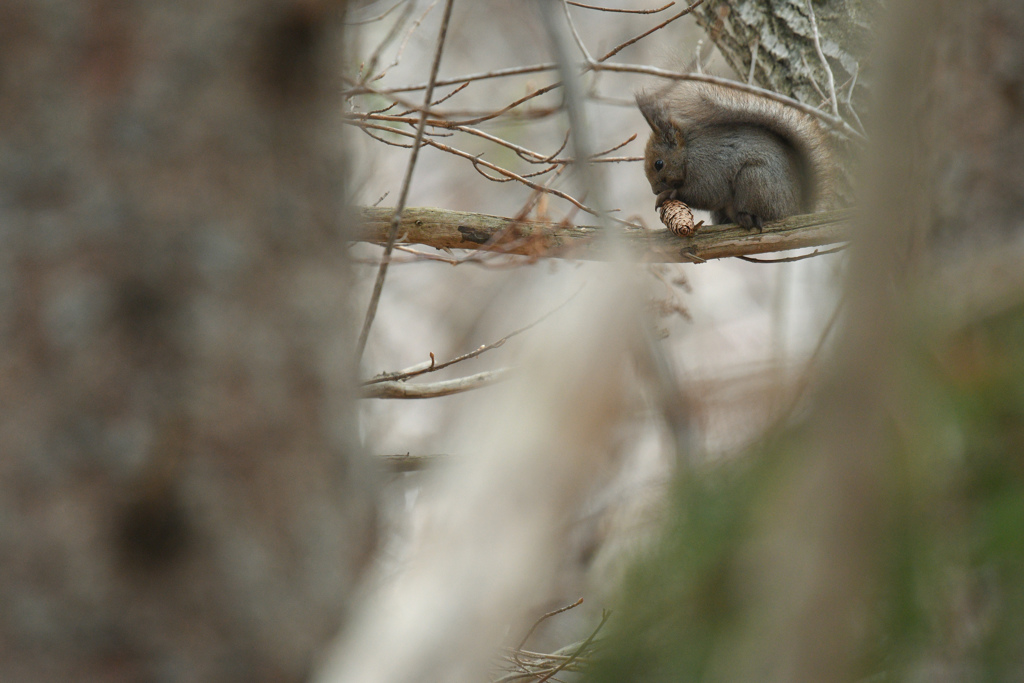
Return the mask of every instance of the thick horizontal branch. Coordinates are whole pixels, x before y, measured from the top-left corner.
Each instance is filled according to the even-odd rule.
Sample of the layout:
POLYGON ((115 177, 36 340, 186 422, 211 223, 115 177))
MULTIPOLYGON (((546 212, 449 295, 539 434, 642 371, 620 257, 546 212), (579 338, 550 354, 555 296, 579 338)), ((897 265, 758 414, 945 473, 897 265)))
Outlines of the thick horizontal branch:
MULTIPOLYGON (((561 223, 515 220, 503 217, 433 208, 411 208, 403 211, 399 233, 400 243, 416 243, 440 249, 479 249, 520 255, 597 260, 601 255, 596 238, 601 228, 590 226, 568 226, 561 223)), ((691 238, 678 237, 666 230, 651 230, 623 227, 627 244, 634 248, 638 259, 655 262, 695 262, 735 256, 745 256, 839 243, 850 240, 849 225, 853 211, 847 210, 801 215, 766 224, 762 233, 752 232, 735 225, 704 226, 691 238)), ((385 243, 392 208, 362 208, 362 220, 354 237, 357 241, 385 243)))
POLYGON ((405 399, 434 398, 472 390, 493 384, 506 378, 510 372, 508 368, 491 371, 487 371, 460 378, 430 383, 409 383, 398 381, 387 381, 362 386, 358 395, 362 398, 388 398, 405 399))

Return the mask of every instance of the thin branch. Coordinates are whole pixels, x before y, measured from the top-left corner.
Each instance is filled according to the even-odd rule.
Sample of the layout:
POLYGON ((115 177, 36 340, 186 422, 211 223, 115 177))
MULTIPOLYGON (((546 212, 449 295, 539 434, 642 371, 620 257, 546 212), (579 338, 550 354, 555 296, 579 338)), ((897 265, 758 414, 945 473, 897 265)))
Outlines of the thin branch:
POLYGON ((775 92, 729 79, 704 74, 686 73, 678 73, 659 68, 632 64, 614 64, 598 63, 590 68, 599 71, 609 71, 623 73, 636 73, 656 76, 676 81, 689 80, 704 82, 735 89, 772 100, 791 107, 822 121, 831 129, 842 133, 858 141, 866 141, 865 137, 842 119, 823 112, 812 106, 775 92))
POLYGON ((578 672, 587 661, 582 657, 593 653, 593 647, 596 637, 611 615, 609 611, 603 611, 601 621, 597 627, 584 641, 567 645, 552 653, 541 653, 522 649, 539 626, 544 621, 581 605, 585 601, 581 598, 575 602, 545 614, 534 623, 517 647, 507 648, 505 658, 513 667, 512 671, 495 680, 495 683, 509 683, 513 681, 529 679, 544 681, 552 680, 557 673, 564 671, 578 672))
POLYGON ((449 93, 435 101, 430 104, 431 108, 435 107, 440 104, 446 101, 470 85, 467 81, 453 90, 449 93))
MULTIPOLYGON (((472 252, 463 258, 455 258, 422 252, 400 244, 396 244, 394 249, 411 254, 416 258, 399 261, 392 258, 392 264, 407 263, 421 263, 425 261, 432 261, 444 263, 453 266, 465 264, 470 264, 493 269, 518 267, 527 263, 521 255, 507 254, 500 252, 472 252), (508 257, 501 262, 495 262, 502 257, 508 257)), ((379 262, 374 260, 371 264, 375 265, 379 262)))
POLYGON ((661 29, 680 18, 690 13, 704 2, 704 0, 696 0, 684 10, 670 17, 660 24, 637 36, 619 45, 597 60, 599 62, 604 62, 625 48, 661 29))
MULTIPOLYGON (((567 164, 576 163, 574 158, 558 158, 557 155, 563 151, 568 139, 568 134, 558 149, 550 155, 545 155, 521 146, 494 135, 473 127, 442 120, 429 119, 427 125, 465 133, 478 137, 511 150, 526 162, 533 164, 567 164)), ((373 113, 350 113, 344 121, 349 125, 358 125, 355 121, 382 121, 400 123, 413 124, 418 120, 411 117, 373 113)), ((600 158, 624 146, 636 139, 637 135, 633 134, 626 140, 598 153, 589 161, 598 162, 639 160, 643 157, 630 157, 600 158)))
POLYGON ((533 328, 560 310, 574 299, 582 289, 582 288, 560 304, 533 322, 506 335, 497 341, 479 346, 473 351, 463 354, 443 363, 435 363, 433 353, 430 354, 430 360, 404 370, 392 373, 383 373, 363 382, 362 386, 389 381, 405 380, 425 373, 437 371, 466 360, 477 357, 490 350, 503 346, 508 340, 533 328))
POLYGON ((379 80, 385 76, 390 69, 398 65, 411 37, 419 27, 427 16, 433 9, 436 5, 438 0, 434 0, 426 9, 420 17, 413 22, 402 41, 396 54, 394 60, 377 75, 369 79, 373 81, 379 80))
POLYGON ((864 126, 852 103, 852 99, 857 82, 859 71, 859 63, 854 63, 854 72, 848 82, 849 86, 845 100, 846 107, 861 132, 865 132, 864 126))
MULTIPOLYGON (((367 126, 359 126, 363 133, 375 140, 384 144, 407 149, 410 149, 414 146, 411 144, 404 144, 388 140, 374 133, 367 126)), ((393 129, 381 126, 378 129, 390 132, 397 132, 393 129)))
POLYGON ((543 615, 533 624, 515 650, 521 651, 532 635, 541 624, 548 619, 575 608, 585 602, 582 597, 573 603, 559 608, 543 615))
POLYGON ((782 429, 798 407, 812 381, 815 369, 824 351, 826 343, 837 323, 844 309, 848 297, 845 292, 840 298, 824 327, 814 348, 806 362, 800 376, 794 386, 791 399, 787 404, 776 416, 766 433, 782 429))
MULTIPOLYGON (((512 67, 482 72, 449 79, 439 80, 434 85, 438 87, 475 81, 552 71, 558 68, 556 63, 542 63, 528 66, 512 67)), ((425 89, 429 83, 410 85, 384 89, 378 92, 387 93, 413 92, 425 89)), ((346 97, 362 94, 367 94, 374 91, 367 87, 360 85, 343 92, 346 97)))
MULTIPOLYGON (((407 199, 428 116, 422 114, 418 125, 404 178, 392 217, 384 254, 382 258, 355 352, 355 362, 358 366, 364 352, 370 329, 376 314, 390 259, 397 236, 403 210, 407 199)), ((424 108, 428 107, 433 98, 434 83, 438 72, 454 0, 446 0, 445 7, 424 101, 424 108)))
POLYGON ((828 104, 830 99, 828 95, 826 95, 817 82, 817 80, 813 75, 812 70, 803 53, 800 56, 802 65, 808 74, 808 79, 813 88, 821 99, 821 106, 828 104))
POLYGON ((383 19, 396 9, 410 0, 399 0, 392 7, 380 14, 374 17, 362 20, 346 21, 346 25, 352 26, 359 25, 364 25, 378 21, 383 19))
MULTIPOLYGON (((552 155, 545 155, 515 144, 504 139, 473 127, 448 123, 444 121, 430 120, 427 125, 442 127, 447 130, 454 130, 478 137, 516 152, 525 161, 536 164, 551 164, 555 155, 561 151, 561 147, 552 155)), ((353 120, 367 120, 410 123, 414 120, 409 117, 390 116, 388 115, 357 114, 349 116, 353 120)), ((560 160, 556 163, 566 163, 567 160, 560 160)))
MULTIPOLYGON (((602 152, 598 152, 589 161, 593 162, 600 161, 602 157, 625 146, 637 138, 637 134, 634 133, 626 140, 602 152)), ((575 162, 572 159, 567 159, 566 162, 568 163, 575 162)), ((625 158, 617 158, 620 160, 627 159, 625 158)), ((642 157, 638 157, 637 159, 642 159, 642 157)), ((607 160, 607 158, 603 160, 607 160)))
POLYGON ((388 32, 371 55, 370 60, 366 63, 365 68, 361 68, 362 76, 362 80, 369 80, 376 69, 376 66, 382 53, 398 35, 405 22, 411 14, 416 4, 410 2, 405 7, 388 32))
MULTIPOLYGON (((526 102, 561 86, 561 83, 555 83, 531 92, 524 96, 501 108, 482 113, 474 112, 470 114, 453 112, 440 112, 428 107, 418 105, 396 95, 394 90, 379 89, 369 85, 360 84, 361 93, 353 93, 349 96, 359 94, 373 94, 391 99, 395 102, 406 108, 406 112, 398 116, 400 120, 408 114, 414 112, 427 115, 429 125, 440 127, 452 128, 459 125, 473 125, 496 118, 526 102), (456 116, 463 116, 463 119, 450 120, 456 116)), ((381 113, 391 108, 391 106, 383 109, 364 113, 355 112, 349 113, 350 117, 363 117, 381 113)), ((468 86, 469 81, 465 81, 452 93, 457 92, 468 86)), ((355 83, 350 79, 345 78, 346 82, 355 83)))
POLYGON ((563 0, 562 6, 566 20, 569 26, 574 40, 577 46, 580 50, 583 56, 584 60, 587 64, 592 64, 594 60, 587 49, 572 19, 567 0, 563 0))
POLYGON ((594 640, 612 614, 608 611, 604 611, 600 622, 596 629, 590 635, 569 658, 565 660, 552 671, 538 681, 538 683, 544 683, 550 679, 557 673, 563 670, 584 653, 594 640))
POLYGON ((816 249, 811 253, 795 256, 772 259, 761 259, 745 256, 737 256, 742 260, 754 263, 768 264, 775 263, 783 263, 794 262, 825 255, 839 252, 844 250, 848 247, 845 245, 823 250, 816 249))
POLYGON ((751 63, 746 83, 749 85, 754 85, 755 70, 757 62, 760 39, 755 38, 755 39, 751 47, 751 63))
POLYGON ((568 4, 578 7, 612 13, 641 14, 652 14, 659 13, 677 4, 673 1, 659 8, 646 10, 611 8, 607 8, 586 4, 572 0, 567 0, 568 4))
MULTIPOLYGON (((678 81, 683 80, 701 81, 739 90, 770 99, 794 108, 820 120, 832 130, 842 133, 855 140, 866 141, 866 136, 848 124, 843 119, 821 111, 816 108, 784 95, 762 88, 733 80, 700 73, 682 73, 644 65, 603 63, 604 57, 585 67, 589 70, 644 74, 678 81)), ((549 71, 557 68, 557 64, 539 64, 526 67, 519 67, 470 75, 438 82, 438 85, 460 84, 467 81, 549 71)), ((528 95, 497 112, 491 113, 483 117, 456 122, 457 124, 470 125, 495 117, 528 99, 560 87, 561 83, 556 83, 528 95)), ((353 88, 345 94, 351 95, 373 92, 384 94, 421 90, 425 85, 419 85, 377 90, 365 88, 353 88)), ((695 7, 703 0, 690 6, 695 7)))
MULTIPOLYGON (((425 138, 420 143, 424 145, 428 145, 471 161, 474 165, 478 164, 486 167, 510 179, 516 180, 531 188, 563 199, 580 209, 592 215, 596 215, 596 212, 565 192, 542 186, 528 180, 521 175, 503 168, 469 153, 435 141, 429 138, 425 138)), ((359 125, 409 137, 415 137, 411 133, 373 124, 361 123, 359 125)))
POLYGON ((827 60, 821 47, 820 38, 813 6, 811 0, 807 0, 807 7, 809 15, 812 32, 812 36, 814 47, 826 73, 827 79, 829 101, 831 105, 832 115, 836 118, 840 117, 834 77, 832 69, 827 60))
POLYGON ((502 108, 493 112, 473 118, 453 122, 453 125, 476 125, 485 121, 491 120, 511 110, 528 101, 562 86, 562 83, 556 83, 537 89, 502 108))
POLYGON ((441 397, 473 390, 492 385, 507 378, 512 370, 505 368, 491 371, 487 371, 464 377, 431 383, 413 384, 397 381, 391 381, 367 385, 360 389, 359 398, 399 399, 421 399, 441 397))

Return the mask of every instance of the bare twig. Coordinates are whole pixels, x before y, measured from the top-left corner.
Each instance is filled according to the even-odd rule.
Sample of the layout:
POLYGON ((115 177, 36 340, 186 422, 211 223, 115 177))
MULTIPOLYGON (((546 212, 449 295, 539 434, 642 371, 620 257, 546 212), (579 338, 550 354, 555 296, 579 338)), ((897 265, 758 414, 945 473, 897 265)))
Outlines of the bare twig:
MULTIPOLYGON (((392 257, 392 264, 407 263, 420 263, 426 261, 435 261, 454 266, 470 264, 492 269, 520 267, 530 261, 521 255, 509 254, 500 251, 486 252, 480 251, 472 252, 461 258, 444 256, 423 252, 397 243, 394 249, 414 256, 414 258, 398 261, 392 257), (502 257, 506 257, 499 262, 502 257)), ((377 265, 380 261, 374 260, 372 264, 377 265)))
MULTIPOLYGON (((513 151, 526 162, 534 164, 567 164, 574 163, 575 159, 558 157, 565 147, 568 137, 563 142, 552 154, 545 155, 516 144, 492 134, 470 126, 437 119, 429 119, 426 125, 469 134, 502 146, 513 151)), ((381 121, 399 123, 414 124, 419 120, 403 115, 391 115, 375 113, 351 113, 344 121, 350 125, 358 125, 357 121, 381 121)), ((634 160, 639 160, 643 157, 625 157, 601 158, 637 139, 635 133, 626 140, 596 154, 592 162, 604 162, 634 160)))
POLYGON ((704 74, 686 73, 678 73, 659 68, 633 64, 617 64, 599 63, 591 66, 592 70, 625 73, 636 73, 656 76, 676 81, 689 80, 711 83, 738 90, 776 101, 805 113, 825 123, 830 129, 844 134, 856 140, 866 141, 866 137, 841 119, 821 111, 816 108, 784 95, 768 90, 733 80, 704 74))
MULTIPOLYGON (((739 90, 770 99, 794 108, 820 120, 831 129, 861 142, 866 141, 865 135, 840 118, 794 99, 769 90, 733 80, 700 73, 682 73, 644 65, 603 63, 610 54, 585 67, 591 70, 644 74, 674 80, 692 80, 710 83, 739 90)), ((556 64, 545 63, 523 67, 516 67, 469 75, 438 82, 438 85, 449 85, 485 79, 549 71, 556 69, 556 64)), ((531 98, 549 91, 562 85, 555 83, 532 93, 497 112, 492 112, 482 117, 456 122, 465 125, 472 125, 495 117, 531 98)), ((424 83, 411 86, 374 90, 363 87, 352 88, 345 94, 352 95, 370 92, 387 93, 407 92, 424 89, 424 83)), ((689 7, 693 8, 704 0, 700 0, 689 7)))
MULTIPOLYGON (((514 109, 528 101, 560 87, 561 83, 555 83, 533 91, 500 109, 483 112, 442 112, 415 104, 396 95, 396 90, 379 89, 367 84, 362 84, 348 92, 350 97, 362 94, 374 94, 390 98, 408 110, 400 117, 412 112, 425 113, 430 117, 430 125, 441 127, 453 127, 459 125, 473 125, 496 118, 514 109), (464 118, 456 120, 457 115, 464 118)), ((542 109, 540 115, 533 109, 526 115, 517 112, 516 116, 522 118, 535 118, 541 115, 546 116, 559 110, 555 107, 542 109)), ((358 117, 381 113, 390 109, 395 105, 382 109, 365 113, 353 112, 349 116, 358 117)), ((459 90, 467 86, 469 82, 461 82, 459 90)), ((350 79, 344 79, 350 82, 355 82, 350 79)))
MULTIPOLYGON (((455 78, 440 80, 436 82, 435 86, 444 86, 489 79, 531 74, 555 70, 558 66, 552 62, 539 64, 501 69, 467 75, 455 78)), ((422 90, 427 87, 427 83, 389 88, 382 91, 388 93, 410 92, 422 90)), ((356 86, 342 93, 346 96, 365 94, 372 91, 362 86, 356 86)))
POLYGON ((370 59, 361 70, 362 77, 362 81, 370 80, 376 69, 377 64, 383 51, 391 44, 398 35, 402 27, 411 14, 416 4, 410 1, 404 8, 402 12, 390 29, 371 55, 370 59))
POLYGON ((745 256, 736 256, 742 260, 754 263, 760 263, 765 264, 794 262, 810 258, 839 252, 844 250, 848 247, 845 245, 823 250, 816 249, 811 253, 774 259, 761 259, 745 256))
POLYGON ((397 372, 389 373, 383 373, 363 382, 363 386, 388 381, 394 381, 405 380, 423 374, 440 370, 460 362, 477 357, 490 350, 503 346, 508 340, 533 328, 560 310, 574 299, 582 290, 578 290, 563 302, 531 323, 508 334, 496 341, 488 344, 484 344, 469 352, 442 363, 435 363, 433 352, 430 356, 431 360, 397 372))
POLYGON ((625 48, 661 29, 680 18, 690 13, 704 2, 704 0, 696 0, 685 9, 678 13, 670 17, 660 24, 629 40, 617 46, 596 61, 600 62, 604 62, 625 48))
POLYGON ((369 79, 375 81, 384 77, 390 69, 398 65, 406 47, 411 37, 419 27, 427 16, 433 9, 436 5, 438 0, 434 0, 425 10, 421 16, 413 22, 403 39, 393 61, 378 74, 369 79))
POLYGON ((791 399, 774 418, 772 426, 766 432, 775 431, 781 429, 797 409, 814 376, 815 369, 825 348, 827 341, 835 327, 844 309, 848 297, 844 295, 839 300, 825 325, 813 350, 805 363, 803 370, 793 389, 791 399))
POLYGON ((527 632, 519 644, 516 649, 521 650, 535 631, 542 623, 548 619, 575 608, 584 603, 584 598, 581 597, 573 603, 559 608, 543 615, 535 622, 527 632))
POLYGON ((393 6, 382 13, 374 17, 362 20, 346 21, 346 25, 364 25, 378 21, 383 19, 396 9, 410 0, 398 0, 393 6))
MULTIPOLYGON (((564 192, 543 186, 533 182, 520 175, 489 162, 469 153, 438 142, 429 138, 425 138, 420 141, 422 145, 428 145, 471 161, 474 165, 478 164, 495 171, 509 179, 517 180, 528 187, 563 199, 580 209, 594 216, 595 211, 583 204, 578 200, 564 192)), ((410 133, 383 126, 363 122, 358 124, 362 127, 386 131, 390 133, 411 137, 415 137, 410 133)))
POLYGON ((652 14, 659 13, 670 8, 676 4, 674 1, 655 9, 630 9, 608 8, 591 5, 586 4, 572 0, 567 0, 568 4, 578 7, 612 13, 645 14, 652 14))
POLYGON ((756 37, 751 47, 751 63, 748 75, 747 82, 748 85, 753 85, 754 83, 755 70, 757 62, 759 46, 760 41, 756 37))
POLYGON ((840 118, 838 107, 838 101, 836 92, 834 75, 821 47, 820 38, 813 6, 811 0, 807 0, 807 6, 812 32, 813 43, 817 54, 821 62, 826 73, 828 89, 828 96, 831 107, 832 115, 836 118, 840 118))
POLYGON ((575 42, 582 54, 586 63, 589 64, 593 63, 593 59, 586 47, 572 19, 567 0, 563 0, 562 5, 563 11, 575 42))
POLYGON ((431 109, 432 108, 446 101, 469 86, 469 82, 465 82, 447 94, 430 104, 431 109))
POLYGON ((812 70, 805 56, 802 52, 800 56, 802 65, 809 75, 808 78, 813 88, 820 98, 822 102, 820 106, 824 106, 829 103, 830 97, 826 95, 817 82, 817 80, 813 75, 812 70))
POLYGON ((581 597, 576 602, 547 613, 537 620, 517 647, 507 649, 506 660, 514 667, 513 671, 497 679, 494 683, 508 683, 519 680, 530 679, 541 682, 550 680, 561 671, 579 671, 579 664, 584 663, 584 655, 592 654, 595 639, 611 615, 609 611, 603 611, 601 620, 598 626, 584 641, 566 646, 552 653, 542 653, 524 650, 524 646, 539 625, 548 619, 577 607, 585 601, 581 597))
POLYGON ((599 625, 571 656, 558 665, 555 669, 542 678, 539 679, 538 683, 544 683, 553 677, 554 675, 563 670, 584 653, 594 640, 612 614, 608 611, 604 611, 599 625))
POLYGON ((474 118, 466 119, 455 122, 455 125, 475 125, 496 118, 526 102, 557 88, 561 87, 561 83, 555 83, 535 90, 520 98, 500 109, 474 118))
POLYGON ((864 126, 852 103, 852 99, 857 82, 859 71, 859 63, 854 63, 854 72, 848 82, 849 86, 845 100, 847 110, 853 118, 859 130, 863 133, 865 132, 864 126))
POLYGON ((366 385, 360 389, 359 398, 401 399, 421 399, 441 397, 473 390, 494 384, 507 378, 510 372, 508 368, 482 372, 468 376, 455 379, 423 384, 413 384, 397 381, 390 381, 366 385))
MULTIPOLYGON (((391 220, 391 224, 386 245, 355 352, 355 361, 357 366, 361 360, 375 315, 386 276, 390 258, 398 233, 401 217, 407 198, 427 119, 426 115, 422 114, 416 132, 405 175, 391 220)), ((445 7, 432 66, 424 100, 424 108, 428 107, 433 97, 434 83, 436 79, 442 54, 453 4, 453 0, 446 0, 445 7)))

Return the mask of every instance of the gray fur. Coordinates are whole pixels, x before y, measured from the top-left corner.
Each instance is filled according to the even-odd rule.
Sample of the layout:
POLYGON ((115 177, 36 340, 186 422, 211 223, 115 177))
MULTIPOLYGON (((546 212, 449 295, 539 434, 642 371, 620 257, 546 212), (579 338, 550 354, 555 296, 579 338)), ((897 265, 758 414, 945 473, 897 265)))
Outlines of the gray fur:
POLYGON ((715 222, 735 222, 748 228, 761 227, 761 223, 815 210, 830 181, 832 159, 824 134, 817 122, 800 112, 772 100, 718 86, 688 81, 664 96, 640 93, 636 100, 652 131, 645 154, 645 170, 659 205, 669 198, 679 199, 693 208, 711 211, 715 222), (664 168, 655 167, 660 159, 664 168))

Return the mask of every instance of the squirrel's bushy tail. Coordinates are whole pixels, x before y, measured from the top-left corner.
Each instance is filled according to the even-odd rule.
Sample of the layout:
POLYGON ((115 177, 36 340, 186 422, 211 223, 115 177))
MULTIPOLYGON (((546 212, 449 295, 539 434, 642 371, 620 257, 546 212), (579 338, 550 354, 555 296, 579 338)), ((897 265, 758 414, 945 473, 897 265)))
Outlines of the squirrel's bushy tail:
POLYGON ((828 133, 820 122, 799 110, 768 98, 723 86, 694 81, 685 81, 666 92, 664 97, 671 102, 668 109, 680 127, 726 125, 724 126, 748 125, 762 128, 780 137, 795 150, 805 167, 803 193, 805 208, 811 211, 831 208, 836 201, 835 191, 839 170, 836 153, 828 133))

